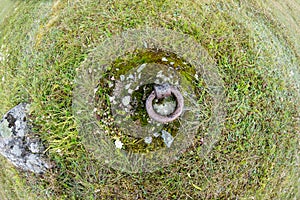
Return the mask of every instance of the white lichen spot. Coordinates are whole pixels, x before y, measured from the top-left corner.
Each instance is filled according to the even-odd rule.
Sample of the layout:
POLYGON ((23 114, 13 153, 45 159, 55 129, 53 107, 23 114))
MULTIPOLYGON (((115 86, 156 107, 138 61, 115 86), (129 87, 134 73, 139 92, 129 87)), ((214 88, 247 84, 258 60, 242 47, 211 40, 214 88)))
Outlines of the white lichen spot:
POLYGON ((135 91, 131 89, 128 89, 128 93, 131 94, 135 91))
POLYGON ((172 135, 168 132, 164 130, 162 130, 162 137, 166 146, 169 148, 170 148, 172 143, 173 143, 174 139, 172 135))
POLYGON ((37 143, 31 143, 29 147, 30 151, 33 153, 39 153, 40 151, 40 144, 36 142, 37 143))
POLYGON ((144 140, 146 144, 150 144, 152 141, 152 137, 148 136, 149 137, 145 137, 144 140))
POLYGON ((129 105, 131 97, 129 96, 125 96, 122 100, 122 104, 125 106, 129 105))
POLYGON ((8 138, 12 136, 12 128, 9 128, 9 122, 7 120, 3 120, 2 124, 1 122, 0 125, 0 137, 4 138, 8 138))
POLYGON ((164 62, 168 62, 168 59, 165 57, 163 57, 162 60, 164 62))
POLYGON ((15 145, 15 147, 14 145, 11 151, 11 153, 17 156, 18 157, 22 155, 22 151, 19 146, 15 145))
POLYGON ((115 145, 117 149, 121 149, 123 147, 123 143, 118 139, 115 140, 115 145))

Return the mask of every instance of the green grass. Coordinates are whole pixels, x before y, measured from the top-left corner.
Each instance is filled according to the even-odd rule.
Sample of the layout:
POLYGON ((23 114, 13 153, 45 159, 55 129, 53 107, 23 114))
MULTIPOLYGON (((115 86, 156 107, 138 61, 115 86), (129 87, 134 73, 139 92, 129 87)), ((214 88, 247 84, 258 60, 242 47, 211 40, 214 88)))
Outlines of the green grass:
MULTIPOLYGON (((36 133, 40 135, 47 147, 46 153, 56 166, 44 176, 35 176, 29 173, 19 173, 1 158, 0 163, 5 172, 0 173, 0 187, 5 189, 0 192, 1 199, 24 199, 23 193, 29 194, 28 199, 38 196, 45 199, 135 199, 296 199, 300 197, 299 190, 299 112, 299 89, 294 86, 299 80, 299 38, 295 37, 293 30, 299 31, 299 17, 295 12, 300 9, 299 1, 285 1, 283 8, 292 10, 291 15, 283 15, 275 5, 270 9, 261 1, 219 1, 218 3, 195 1, 172 0, 156 1, 103 1, 99 4, 95 1, 58 1, 54 2, 36 1, 16 1, 17 10, 0 24, 0 52, 10 56, 0 63, 0 79, 0 97, 1 101, 0 114, 4 114, 10 108, 20 102, 31 102, 31 119, 36 133), (88 152, 82 143, 72 111, 72 99, 76 70, 92 50, 107 38, 131 28, 139 28, 144 26, 162 27, 188 34, 201 44, 215 61, 225 85, 227 115, 220 139, 208 155, 201 158, 200 136, 196 139, 195 144, 175 163, 158 171, 144 174, 126 174, 106 167, 94 157, 93 152, 88 152), (284 23, 293 21, 294 29, 283 29, 284 23), (8 181, 13 176, 15 181, 8 181), (291 77, 291 69, 295 75, 291 77)), ((209 130, 201 130, 202 135, 209 130)))

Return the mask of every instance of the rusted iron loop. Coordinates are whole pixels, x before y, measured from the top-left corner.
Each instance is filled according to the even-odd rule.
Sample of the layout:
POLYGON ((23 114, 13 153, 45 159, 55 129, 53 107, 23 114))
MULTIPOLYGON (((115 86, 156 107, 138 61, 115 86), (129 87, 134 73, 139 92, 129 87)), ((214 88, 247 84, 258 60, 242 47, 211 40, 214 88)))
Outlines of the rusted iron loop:
POLYGON ((163 84, 154 86, 154 89, 147 99, 146 102, 146 109, 149 116, 154 120, 161 123, 167 123, 173 121, 179 117, 182 113, 184 104, 184 100, 182 95, 177 88, 174 87, 167 83, 163 84), (171 96, 172 94, 175 98, 176 102, 176 108, 174 112, 168 115, 161 115, 154 111, 153 106, 153 100, 156 99, 160 99, 165 98, 171 96))

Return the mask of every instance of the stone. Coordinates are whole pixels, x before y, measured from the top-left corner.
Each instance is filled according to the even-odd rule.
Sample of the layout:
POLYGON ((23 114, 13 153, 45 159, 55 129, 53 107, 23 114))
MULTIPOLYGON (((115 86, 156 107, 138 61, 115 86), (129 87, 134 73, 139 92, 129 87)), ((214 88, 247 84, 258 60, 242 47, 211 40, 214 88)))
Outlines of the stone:
POLYGON ((115 145, 117 149, 122 149, 123 145, 123 143, 118 139, 116 140, 115 141, 115 145))
POLYGON ((173 143, 174 139, 172 135, 168 132, 164 130, 162 130, 162 134, 161 137, 163 138, 165 145, 169 148, 170 148, 172 143, 173 143))
POLYGON ((163 57, 162 60, 164 62, 168 62, 168 59, 165 57, 163 57))
POLYGON ((152 137, 148 136, 149 137, 145 137, 144 140, 146 144, 151 144, 152 140, 152 137))
POLYGON ((124 75, 120 75, 120 80, 123 81, 125 80, 125 76, 124 75))
POLYGON ((27 121, 28 117, 26 112, 29 105, 25 103, 21 103, 6 113, 3 117, 0 122, 0 153, 6 158, 14 165, 19 168, 25 171, 30 171, 37 174, 41 174, 45 172, 50 168, 50 164, 46 160, 44 153, 45 149, 40 139, 32 134, 30 130, 30 127, 27 121))

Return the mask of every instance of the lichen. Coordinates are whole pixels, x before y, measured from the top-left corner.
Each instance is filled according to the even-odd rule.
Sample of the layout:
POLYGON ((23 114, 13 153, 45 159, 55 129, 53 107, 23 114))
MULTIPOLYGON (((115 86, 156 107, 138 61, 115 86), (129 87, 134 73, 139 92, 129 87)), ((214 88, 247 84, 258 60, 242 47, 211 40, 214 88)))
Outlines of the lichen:
POLYGON ((3 120, 1 124, 0 122, 0 136, 4 138, 6 138, 11 137, 12 133, 11 127, 10 129, 9 126, 9 122, 7 120, 3 120))

